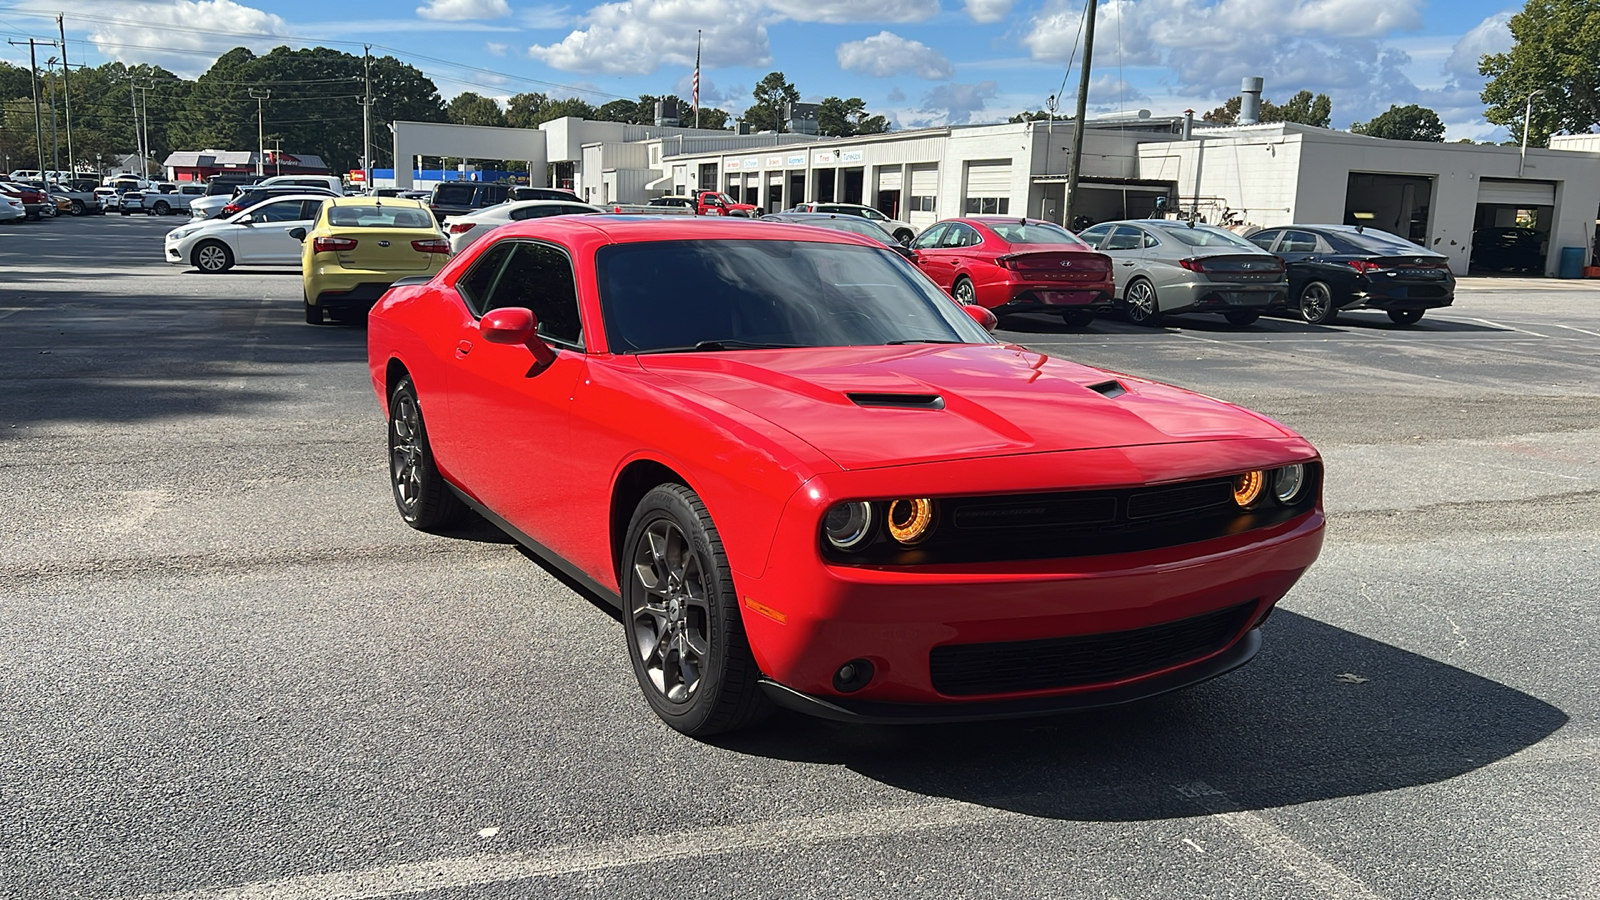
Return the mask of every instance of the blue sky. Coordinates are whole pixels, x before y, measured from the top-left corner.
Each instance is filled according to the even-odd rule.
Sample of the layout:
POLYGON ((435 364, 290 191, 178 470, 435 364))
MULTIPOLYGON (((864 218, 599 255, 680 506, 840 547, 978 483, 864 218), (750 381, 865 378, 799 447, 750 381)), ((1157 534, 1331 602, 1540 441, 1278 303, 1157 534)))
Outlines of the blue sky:
MULTIPOLYGON (((619 0, 603 3, 508 0, 370 0, 251 2, 244 0, 74 0, 65 21, 72 61, 154 63, 193 77, 232 46, 325 45, 359 52, 363 41, 425 70, 447 98, 467 89, 503 98, 524 90, 578 96, 597 104, 618 96, 671 92, 687 97, 697 29, 703 31, 702 104, 738 111, 748 104, 750 87, 767 71, 782 70, 808 99, 858 96, 903 128, 952 123, 999 121, 1024 108, 1037 109, 1066 83, 1059 106, 1072 108, 1083 0, 619 0)), ((1505 138, 1505 131, 1482 122, 1477 56, 1510 47, 1506 18, 1519 7, 1487 0, 1103 0, 1098 15, 1091 108, 1100 111, 1150 109, 1158 115, 1210 109, 1233 95, 1244 75, 1265 76, 1267 98, 1281 101, 1302 88, 1331 94, 1336 128, 1370 117, 1391 104, 1419 103, 1437 109, 1454 138, 1505 138)), ((61 2, 0 0, 0 37, 52 37, 61 2)), ((26 65, 26 50, 0 43, 0 58, 26 65)))

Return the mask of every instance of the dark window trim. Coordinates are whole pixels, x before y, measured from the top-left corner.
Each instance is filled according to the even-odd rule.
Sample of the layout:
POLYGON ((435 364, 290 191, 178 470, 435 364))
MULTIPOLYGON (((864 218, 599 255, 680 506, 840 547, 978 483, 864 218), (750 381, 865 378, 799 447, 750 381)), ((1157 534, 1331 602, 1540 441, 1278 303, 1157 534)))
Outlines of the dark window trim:
MULTIPOLYGON (((452 285, 458 295, 462 297, 464 304, 475 321, 481 321, 484 314, 477 312, 473 303, 460 288, 460 282, 469 278, 483 258, 503 244, 532 244, 553 249, 565 258, 573 277, 574 299, 577 306, 580 326, 587 333, 582 317, 582 301, 577 282, 577 269, 570 253, 560 245, 547 241, 523 237, 507 237, 494 242, 452 285)), ((570 341, 540 332, 537 337, 551 346, 583 353, 588 353, 585 343, 570 341)), ((500 264, 500 268, 488 290, 488 295, 492 296, 498 287, 506 266, 515 254, 515 246, 500 264)))

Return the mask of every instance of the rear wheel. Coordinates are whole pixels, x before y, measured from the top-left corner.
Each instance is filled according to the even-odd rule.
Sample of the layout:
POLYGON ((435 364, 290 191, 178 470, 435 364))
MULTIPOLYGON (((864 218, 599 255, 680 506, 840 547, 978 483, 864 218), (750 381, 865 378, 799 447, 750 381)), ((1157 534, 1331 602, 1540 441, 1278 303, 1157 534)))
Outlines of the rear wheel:
POLYGON ((640 502, 629 526, 622 575, 626 648, 634 671, 652 711, 671 727, 687 735, 699 737, 742 728, 761 720, 772 708, 758 686, 759 673, 744 632, 730 570, 718 533, 700 497, 683 485, 663 484, 651 490, 640 502))
POLYGON ((209 240, 198 245, 191 254, 191 262, 201 273, 214 274, 225 272, 233 266, 234 258, 228 247, 219 241, 209 240))
POLYGON ((965 305, 976 304, 975 288, 969 277, 962 275, 955 280, 952 290, 953 297, 959 302, 965 305))
POLYGON ((305 323, 313 325, 321 325, 325 323, 324 308, 311 304, 308 300, 304 302, 304 307, 305 323))
POLYGON ((1299 311, 1306 322, 1319 325, 1333 322, 1339 313, 1334 305, 1329 286, 1321 281, 1315 281, 1306 285, 1301 294, 1299 301, 1299 311))
POLYGON ((1150 326, 1158 326, 1161 322, 1156 292, 1152 284, 1141 278, 1130 281, 1124 293, 1124 306, 1127 317, 1132 323, 1150 326))
POLYGON ((1408 309, 1404 310, 1388 310, 1386 315, 1395 323, 1401 325, 1412 325, 1419 321, 1424 316, 1424 310, 1418 309, 1408 309))
POLYGON ((82 201, 78 200, 73 200, 71 204, 71 215, 76 217, 84 215, 86 210, 82 201))
POLYGON ((153 215, 166 216, 171 212, 171 205, 165 201, 157 201, 153 207, 153 215))
POLYGON ((1066 310, 1060 314, 1066 326, 1074 328, 1081 328, 1086 327, 1092 323, 1096 313, 1092 310, 1066 310))
POLYGON ((465 505, 450 489, 438 471, 433 458, 425 424, 413 383, 409 376, 404 376, 390 395, 388 440, 391 468, 391 488, 398 510, 406 524, 421 531, 436 531, 461 519, 466 510, 465 505))
POLYGON ((1244 326, 1249 325, 1258 320, 1260 316, 1259 312, 1249 311, 1231 311, 1224 314, 1226 320, 1231 324, 1237 326, 1244 326))

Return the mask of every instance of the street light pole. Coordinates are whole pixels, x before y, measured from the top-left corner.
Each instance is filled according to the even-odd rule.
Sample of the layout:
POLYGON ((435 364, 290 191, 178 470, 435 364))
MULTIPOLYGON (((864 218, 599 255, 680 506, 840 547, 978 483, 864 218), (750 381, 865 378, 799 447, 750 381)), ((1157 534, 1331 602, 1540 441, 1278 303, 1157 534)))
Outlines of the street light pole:
POLYGON ((1534 98, 1543 93, 1547 89, 1539 89, 1532 92, 1528 97, 1526 103, 1524 127, 1520 153, 1518 179, 1524 177, 1527 147, 1531 120, 1531 111, 1534 98))
POLYGON ((263 104, 265 100, 270 98, 271 91, 267 89, 248 88, 248 93, 251 98, 258 100, 258 155, 255 175, 264 175, 264 109, 263 104))
POLYGON ((63 90, 65 110, 65 122, 67 146, 69 159, 68 169, 72 172, 72 178, 77 178, 77 160, 74 153, 72 127, 70 96, 70 84, 63 16, 58 15, 57 22, 61 40, 60 44, 63 76, 63 90))
POLYGON ((372 96, 370 68, 370 45, 365 45, 364 50, 364 63, 365 95, 362 101, 363 111, 363 134, 364 148, 362 160, 363 172, 363 187, 370 194, 372 190, 372 176, 371 115, 372 96))

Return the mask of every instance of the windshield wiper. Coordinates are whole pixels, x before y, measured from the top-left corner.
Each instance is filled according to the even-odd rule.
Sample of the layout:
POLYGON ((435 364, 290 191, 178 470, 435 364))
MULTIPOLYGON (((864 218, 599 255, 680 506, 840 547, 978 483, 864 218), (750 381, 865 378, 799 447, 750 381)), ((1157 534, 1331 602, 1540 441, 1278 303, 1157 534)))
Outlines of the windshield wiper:
POLYGON ((640 352, 651 353, 673 353, 749 349, 789 349, 804 346, 793 344, 752 342, 733 339, 703 340, 692 346, 653 348, 640 352))
POLYGON ((963 344, 968 342, 957 340, 922 338, 920 339, 905 339, 893 340, 885 342, 886 345, 925 344, 963 344))

